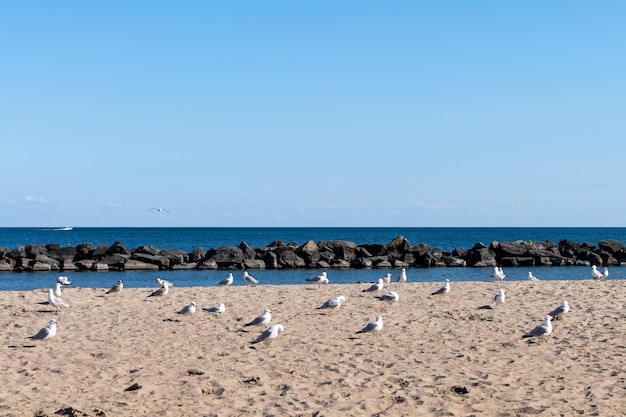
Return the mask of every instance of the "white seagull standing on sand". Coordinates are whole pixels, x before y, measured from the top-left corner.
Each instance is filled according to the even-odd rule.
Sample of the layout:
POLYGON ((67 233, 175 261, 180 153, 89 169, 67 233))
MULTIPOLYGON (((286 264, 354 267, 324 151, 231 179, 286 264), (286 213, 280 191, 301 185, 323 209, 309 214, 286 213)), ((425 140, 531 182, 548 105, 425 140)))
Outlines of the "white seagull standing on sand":
POLYGON ((505 279, 507 276, 501 267, 496 266, 495 268, 494 266, 494 272, 493 276, 496 280, 500 281, 505 279))
POLYGON ((531 281, 538 281, 539 279, 533 275, 533 274, 530 270, 528 273, 528 279, 531 281))
POLYGON ((195 301, 191 301, 190 304, 184 307, 179 311, 178 310, 178 314, 185 315, 192 315, 196 312, 197 306, 196 302, 195 301))
POLYGON ((503 305, 505 302, 505 290, 501 289, 500 289, 498 293, 494 296, 494 302, 497 308, 499 305, 503 305))
POLYGON ((220 303, 219 305, 212 307, 206 308, 205 310, 212 313, 221 313, 225 311, 225 305, 224 303, 220 303))
POLYGON ((261 325, 265 325, 270 323, 272 317, 270 309, 266 308, 261 314, 251 321, 245 324, 245 326, 261 325))
POLYGON ((307 282, 318 284, 319 287, 323 284, 327 285, 329 282, 326 272, 322 272, 320 275, 306 279, 307 282))
POLYGON ((62 297, 62 284, 58 282, 57 282, 55 286, 54 293, 55 296, 58 297, 62 297))
POLYGON ((163 287, 159 288, 147 296, 149 297, 163 297, 169 293, 170 284, 166 280, 163 284, 163 287))
POLYGON ((220 281, 218 285, 221 286, 229 286, 233 284, 234 278, 232 274, 233 273, 229 273, 228 277, 221 281, 220 281))
POLYGON ((176 286, 171 282, 157 277, 155 280, 156 283, 158 287, 164 288, 165 284, 166 284, 170 287, 176 286))
POLYGON ((263 342, 267 342, 269 345, 273 339, 277 338, 280 332, 284 331, 284 328, 282 324, 276 324, 269 327, 258 336, 252 343, 253 344, 263 342))
POLYGON ((397 282, 402 283, 402 284, 407 282, 407 278, 406 269, 404 268, 402 268, 401 272, 398 278, 397 282))
POLYGON ((399 301, 399 295, 398 293, 394 291, 390 291, 390 292, 376 296, 379 300, 384 301, 388 303, 393 304, 399 301))
POLYGON ((121 292, 123 288, 123 284, 122 280, 118 280, 117 283, 112 286, 106 293, 107 294, 117 293, 121 292))
POLYGON ((563 301, 563 304, 560 306, 551 311, 549 314, 553 319, 558 320, 562 319, 568 313, 570 309, 569 305, 567 301, 563 301))
POLYGON ((375 320, 365 325, 362 329, 357 332, 357 334, 362 333, 375 332, 379 332, 382 330, 383 326, 383 320, 382 316, 377 316, 375 320))
POLYGON ((595 279, 603 279, 605 278, 603 274, 599 271, 597 269, 596 265, 593 265, 592 268, 591 274, 594 280, 595 279))
POLYGON ((243 277, 246 282, 249 286, 255 286, 261 283, 257 280, 257 279, 250 275, 249 275, 247 271, 244 271, 243 273, 243 277))
POLYGON ((64 286, 68 286, 72 284, 69 280, 67 276, 60 276, 57 278, 57 282, 64 286))
POLYGON ((383 279, 381 278, 379 278, 377 282, 378 283, 373 284, 369 287, 368 288, 363 290, 362 292, 371 292, 380 291, 383 289, 384 285, 383 279))
POLYGON ((49 339, 53 338, 57 333, 57 319, 51 318, 47 326, 39 330, 37 334, 30 336, 30 339, 37 340, 45 340, 45 346, 47 347, 49 339))
POLYGON ((551 321, 552 317, 549 315, 544 316, 544 322, 540 325, 536 327, 521 337, 526 338, 536 337, 540 338, 542 344, 552 332, 552 326, 551 321))
POLYGON ((449 293, 451 289, 449 279, 446 279, 446 281, 444 285, 438 290, 432 293, 431 295, 445 295, 449 293))
POLYGON ((391 283, 392 277, 391 273, 387 273, 385 277, 382 278, 384 283, 386 284, 391 283))
POLYGON ((59 308, 69 308, 70 306, 69 304, 62 299, 54 295, 54 291, 51 287, 48 291, 48 300, 49 304, 54 306, 57 312, 59 308))
POLYGON ((604 267, 603 273, 603 277, 606 278, 608 278, 609 274, 609 271, 607 267, 604 267))
POLYGON ((333 311, 339 308, 344 301, 346 300, 344 296, 342 295, 341 295, 337 297, 329 299, 322 304, 318 309, 332 309, 333 311))

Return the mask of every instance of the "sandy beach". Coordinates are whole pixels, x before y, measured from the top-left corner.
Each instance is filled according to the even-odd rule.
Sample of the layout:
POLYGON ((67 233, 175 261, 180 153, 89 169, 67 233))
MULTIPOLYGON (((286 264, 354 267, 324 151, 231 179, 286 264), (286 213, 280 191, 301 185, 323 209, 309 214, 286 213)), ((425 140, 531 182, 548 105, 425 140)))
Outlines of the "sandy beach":
POLYGON ((623 281, 453 282, 449 295, 432 296, 442 283, 388 283, 381 293, 395 290, 401 298, 393 305, 377 299, 374 293, 362 292, 370 284, 334 285, 325 285, 172 288, 165 297, 147 297, 156 288, 124 289, 118 294, 105 294, 107 289, 66 288, 62 296, 72 307, 58 312, 48 304, 46 290, 0 293, 3 362, 0 378, 0 416, 319 416, 574 416, 621 416, 626 412, 626 324, 624 310, 626 299, 623 281), (542 322, 545 315, 568 300, 572 311, 561 320, 554 321, 553 332, 544 344, 521 336, 542 322), (272 312, 271 324, 282 324, 285 330, 270 343, 250 344, 268 326, 244 326, 268 307, 272 312), (47 342, 29 339, 53 318, 58 320, 58 335, 47 342), (381 332, 357 334, 359 329, 380 315, 385 323, 381 332), (343 294, 347 301, 335 311, 317 309, 324 301, 343 294), (176 313, 194 299, 198 305, 196 313, 187 317, 176 313), (500 287, 506 290, 506 304, 496 307, 492 300, 500 287), (204 309, 225 303, 224 313, 210 313, 204 309))

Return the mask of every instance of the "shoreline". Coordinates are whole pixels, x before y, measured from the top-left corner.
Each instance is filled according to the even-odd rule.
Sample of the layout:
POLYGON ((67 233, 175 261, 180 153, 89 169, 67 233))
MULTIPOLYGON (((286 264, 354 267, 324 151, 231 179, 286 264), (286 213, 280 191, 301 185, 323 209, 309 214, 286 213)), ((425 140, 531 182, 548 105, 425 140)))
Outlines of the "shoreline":
POLYGON ((520 414, 565 415, 618 415, 626 406, 622 393, 626 370, 621 358, 626 349, 622 342, 626 329, 624 314, 613 306, 626 304, 620 281, 569 281, 453 282, 451 292, 443 298, 431 295, 442 283, 393 283, 385 289, 399 292, 400 302, 390 305, 363 291, 370 284, 288 285, 249 287, 174 287, 163 300, 147 296, 153 289, 125 289, 119 294, 104 295, 105 289, 65 288, 64 297, 72 306, 56 315, 46 304, 43 291, 0 292, 0 303, 6 312, 0 319, 3 329, 2 343, 7 355, 0 383, 9 389, 0 396, 0 411, 9 417, 29 412, 42 417, 70 407, 80 415, 253 415, 364 415, 399 416, 420 414, 425 416, 482 414, 495 415, 504 410, 520 414), (521 337, 566 298, 573 310, 561 321, 555 322, 553 333, 545 344, 529 342, 521 337), (285 329, 269 346, 249 344, 264 328, 242 325, 258 315, 264 308, 272 309, 272 324, 282 323, 285 329), (59 319, 58 335, 45 348, 42 342, 25 339, 43 327, 52 316, 59 319), (378 315, 384 316, 384 328, 378 335, 355 333, 378 315), (316 309, 328 298, 344 294, 346 302, 334 313, 316 309), (190 317, 175 314, 194 298, 199 310, 190 317), (506 289, 506 305, 496 308, 491 301, 500 287, 506 289), (225 313, 209 313, 204 309, 225 302, 225 313), (136 384, 142 388, 125 391, 136 384))

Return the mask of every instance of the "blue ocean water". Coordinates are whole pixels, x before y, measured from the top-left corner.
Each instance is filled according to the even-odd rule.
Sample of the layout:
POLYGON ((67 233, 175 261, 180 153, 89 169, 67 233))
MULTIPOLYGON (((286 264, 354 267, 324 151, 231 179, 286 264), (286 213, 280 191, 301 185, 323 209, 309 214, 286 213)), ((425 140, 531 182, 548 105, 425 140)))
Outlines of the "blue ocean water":
MULTIPOLYGON (((160 249, 179 249, 189 252, 197 248, 207 249, 223 246, 232 246, 244 242, 254 247, 263 247, 276 240, 301 244, 309 240, 318 241, 347 240, 358 244, 387 243, 399 236, 407 238, 413 244, 424 243, 434 248, 450 251, 456 248, 469 249, 479 242, 487 244, 493 241, 551 241, 556 243, 565 239, 579 243, 590 242, 596 244, 605 238, 626 242, 626 228, 402 228, 197 228, 72 228, 0 228, 0 246, 12 249, 26 245, 57 243, 62 246, 74 246, 85 243, 110 245, 119 240, 128 248, 134 248, 144 245, 154 246, 160 249)), ((214 286, 227 275, 228 271, 133 271, 129 272, 77 272, 65 274, 78 286, 94 288, 108 288, 121 278, 126 287, 154 287, 154 277, 163 276, 181 286, 214 286)), ((407 271, 411 282, 440 282, 446 279, 453 281, 493 281, 490 268, 412 268, 407 271)), ((59 273, 0 273, 0 290, 28 290, 51 287, 59 273)), ((250 272, 265 284, 275 285, 296 284, 306 284, 305 279, 318 273, 313 270, 263 270, 250 272)), ((331 283, 372 282, 390 272, 395 279, 400 270, 369 269, 365 270, 332 270, 328 272, 331 283)), ((588 267, 535 267, 532 273, 541 279, 552 280, 569 280, 592 279, 588 267)), ((507 268, 508 280, 525 280, 529 270, 525 268, 507 268)), ((233 271, 236 285, 245 285, 241 276, 241 271, 233 271)), ((621 279, 618 268, 612 268, 610 279, 621 279)))

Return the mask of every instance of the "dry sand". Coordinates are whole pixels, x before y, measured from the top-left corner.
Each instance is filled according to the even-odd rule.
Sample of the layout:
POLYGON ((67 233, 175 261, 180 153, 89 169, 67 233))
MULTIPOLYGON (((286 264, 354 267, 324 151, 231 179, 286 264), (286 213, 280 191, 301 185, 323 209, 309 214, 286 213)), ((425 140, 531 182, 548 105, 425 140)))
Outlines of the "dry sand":
POLYGON ((430 296, 442 283, 388 284, 383 292, 393 289, 400 294, 400 302, 391 306, 362 291, 369 284, 284 286, 172 288, 166 298, 147 297, 153 289, 125 289, 119 294, 105 295, 105 289, 66 288, 63 295, 72 308, 57 313, 47 304, 45 290, 0 293, 2 340, 0 415, 7 416, 336 416, 620 416, 626 414, 625 281, 569 281, 454 283, 448 296, 430 296), (542 317, 565 300, 570 303, 571 313, 556 323, 550 339, 542 344, 520 337, 542 321, 542 317), (272 309, 272 324, 283 323, 285 330, 270 344, 250 345, 264 327, 244 327, 265 308, 272 309), (57 336, 48 343, 27 339, 54 317, 59 321, 57 336), (378 315, 384 316, 384 329, 378 334, 355 334, 378 315), (327 298, 343 295, 348 299, 335 313, 317 309, 327 298), (498 308, 488 308, 500 286, 506 290, 507 304, 498 308), (199 309, 192 317, 175 314, 194 299, 199 309), (225 302, 225 313, 209 313, 203 309, 225 302))

